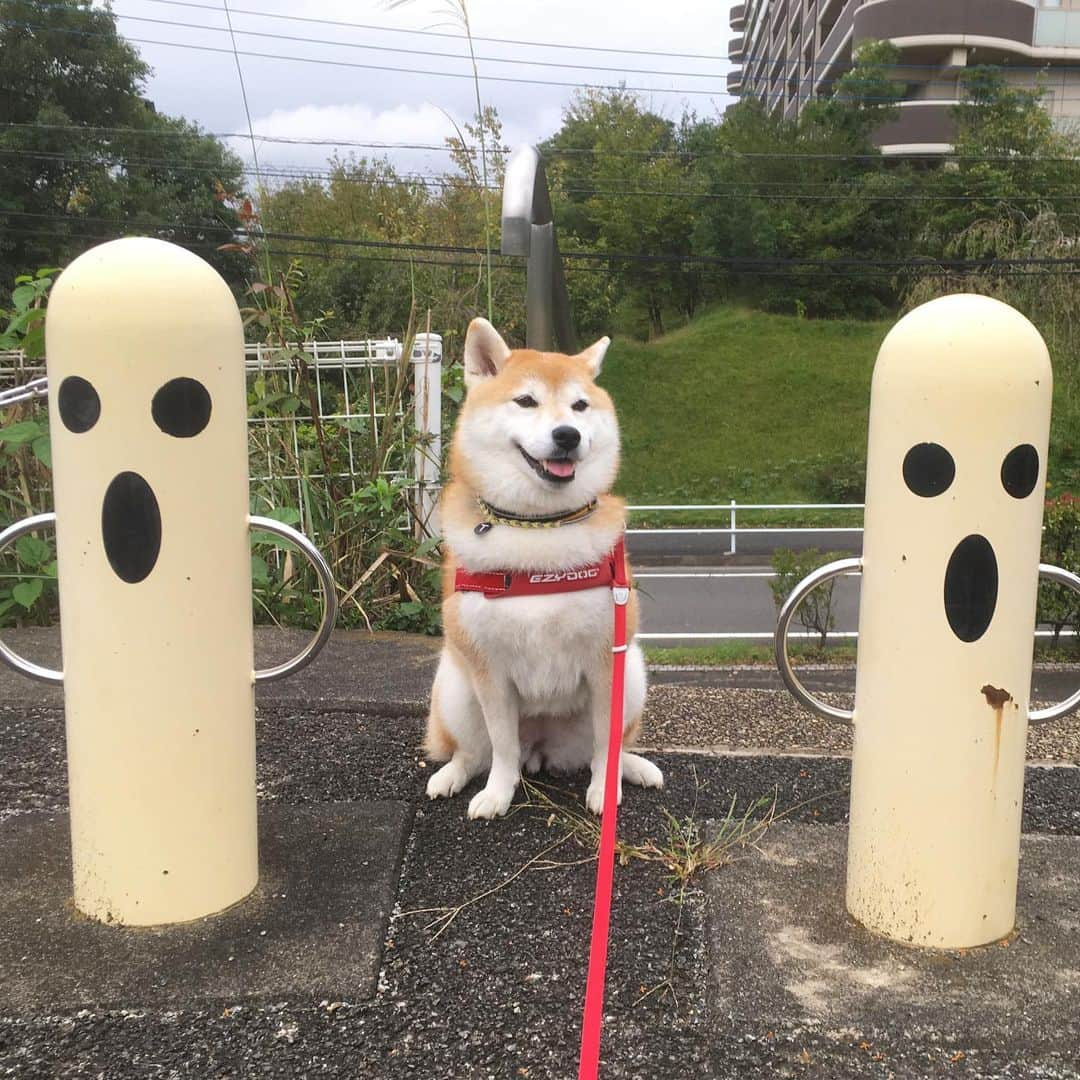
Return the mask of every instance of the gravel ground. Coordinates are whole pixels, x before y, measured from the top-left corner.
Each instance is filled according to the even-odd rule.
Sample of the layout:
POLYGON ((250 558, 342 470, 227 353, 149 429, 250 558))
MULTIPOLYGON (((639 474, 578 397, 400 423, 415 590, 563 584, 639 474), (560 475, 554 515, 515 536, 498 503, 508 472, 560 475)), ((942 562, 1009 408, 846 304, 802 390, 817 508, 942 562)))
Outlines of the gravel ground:
MULTIPOLYGON (((663 749, 765 749, 778 752, 850 754, 851 750, 851 728, 843 723, 830 723, 802 709, 786 690, 655 683, 650 688, 640 744, 663 749)), ((1029 729, 1028 760, 1073 763, 1080 761, 1080 714, 1074 714, 1051 725, 1032 725, 1029 729)), ((852 694, 821 692, 816 695, 836 707, 852 708, 852 694)), ((1038 701, 1033 704, 1040 708, 1051 702, 1038 701)))
MULTIPOLYGON (((401 798, 416 808, 376 997, 366 1001, 196 1001, 176 1010, 81 1011, 69 1014, 0 1016, 0 1077, 265 1077, 564 1078, 574 1075, 594 867, 575 837, 566 838, 566 813, 525 805, 502 822, 470 823, 463 818, 471 788, 450 802, 428 803, 422 794, 428 771, 417 750, 423 726, 419 718, 267 707, 259 717, 259 784, 262 797, 282 805, 401 798), (463 908, 438 938, 433 914, 408 914, 420 908, 450 909, 463 908)), ((984 1046, 937 1045, 931 1032, 909 1040, 903 1031, 850 1032, 807 1029, 795 1017, 770 1032, 725 1033, 726 1004, 711 991, 705 943, 705 900, 695 883, 680 893, 660 864, 635 859, 617 871, 603 1075, 607 1078, 809 1076, 1075 1077, 1071 1048, 1013 1047, 1008 1055, 984 1046)), ((677 818, 721 819, 733 803, 738 814, 761 796, 773 797, 794 821, 835 823, 845 820, 849 765, 843 757, 656 755, 668 778, 663 793, 627 788, 619 832, 626 842, 666 841, 666 812, 677 818)), ((63 715, 56 709, 24 709, 0 706, 0 816, 64 806, 63 715)), ((1069 768, 1029 769, 1024 829, 1080 835, 1080 783, 1080 770, 1069 768)), ((774 696, 753 698, 758 717, 745 722, 743 744, 761 744, 774 696)), ((661 720, 655 703, 644 741, 674 740, 680 720, 661 720)), ((737 698, 725 705, 730 732, 751 706, 737 698)), ((548 781, 583 796, 585 777, 548 781)), ((699 713, 722 712, 716 701, 705 700, 699 713)))

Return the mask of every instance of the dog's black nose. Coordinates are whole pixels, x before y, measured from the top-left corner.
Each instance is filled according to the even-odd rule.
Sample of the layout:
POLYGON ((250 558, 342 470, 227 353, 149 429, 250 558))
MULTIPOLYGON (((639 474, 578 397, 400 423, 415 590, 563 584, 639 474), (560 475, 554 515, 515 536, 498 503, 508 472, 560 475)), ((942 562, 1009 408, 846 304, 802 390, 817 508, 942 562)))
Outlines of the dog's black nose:
POLYGON ((580 444, 581 438, 580 431, 574 427, 569 425, 561 425, 552 430, 552 438, 555 445, 560 449, 566 451, 570 451, 576 448, 580 444))

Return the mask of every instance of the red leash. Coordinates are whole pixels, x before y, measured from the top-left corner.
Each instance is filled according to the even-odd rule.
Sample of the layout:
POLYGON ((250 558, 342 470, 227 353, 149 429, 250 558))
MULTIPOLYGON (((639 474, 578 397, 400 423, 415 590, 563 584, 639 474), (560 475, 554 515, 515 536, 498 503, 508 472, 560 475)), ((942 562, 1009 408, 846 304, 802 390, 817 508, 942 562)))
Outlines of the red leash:
POLYGON ((613 583, 614 613, 613 663, 609 737, 605 779, 604 800, 593 914, 593 921, 580 1050, 579 1080, 597 1080, 599 1065, 615 851, 619 769, 623 731, 625 668, 627 645, 627 608, 630 593, 623 541, 621 537, 614 551, 615 579, 613 583))
POLYGON ((606 560, 592 566, 551 574, 519 572, 477 572, 457 569, 455 581, 455 591, 481 593, 489 599, 512 596, 537 595, 583 590, 611 585, 614 603, 613 663, 609 737, 589 962, 581 1038, 579 1080, 597 1080, 599 1066, 617 823, 619 770, 623 732, 625 671, 627 644, 627 610, 630 594, 626 563, 624 538, 620 538, 606 560))

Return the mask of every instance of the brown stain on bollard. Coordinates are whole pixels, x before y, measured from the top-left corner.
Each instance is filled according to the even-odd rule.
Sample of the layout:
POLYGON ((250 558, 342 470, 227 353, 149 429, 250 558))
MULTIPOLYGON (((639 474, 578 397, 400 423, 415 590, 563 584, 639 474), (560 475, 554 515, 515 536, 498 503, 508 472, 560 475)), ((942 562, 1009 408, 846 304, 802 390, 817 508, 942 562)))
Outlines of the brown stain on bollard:
POLYGON ((994 687, 990 684, 985 684, 980 691, 984 696, 988 704, 995 710, 995 741, 993 775, 995 780, 999 762, 1003 714, 1004 705, 1013 700, 1012 695, 1005 690, 994 687))

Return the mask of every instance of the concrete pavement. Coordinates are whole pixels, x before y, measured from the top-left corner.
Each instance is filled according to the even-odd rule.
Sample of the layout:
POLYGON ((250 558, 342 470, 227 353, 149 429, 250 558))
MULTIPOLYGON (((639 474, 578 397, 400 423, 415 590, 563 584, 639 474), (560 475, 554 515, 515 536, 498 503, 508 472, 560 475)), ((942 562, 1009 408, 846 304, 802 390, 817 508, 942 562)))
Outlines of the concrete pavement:
MULTIPOLYGON (((455 799, 429 804, 422 791, 430 770, 417 750, 436 643, 416 638, 342 636, 296 681, 259 688, 258 740, 265 900, 175 932, 82 926, 63 905, 65 773, 62 711, 57 700, 0 678, 0 1077, 179 1077, 566 1078, 574 1076, 595 864, 590 843, 572 824, 584 793, 585 777, 547 777, 500 822, 467 822, 464 809, 476 783, 455 799)), ((731 864, 678 885, 661 861, 630 852, 617 868, 602 1075, 606 1078, 881 1077, 1080 1077, 1080 983, 1074 970, 1080 893, 1080 782, 1074 721, 1041 733, 1043 765, 1028 769, 1019 935, 1008 945, 956 954, 915 954, 869 937, 845 918, 840 901, 847 778, 843 728, 825 729, 789 705, 769 670, 656 671, 644 739, 667 774, 663 792, 626 789, 619 834, 634 850, 674 853, 668 831, 671 818, 703 829, 767 796, 787 815, 731 864)), ((849 691, 851 673, 828 668, 807 675, 823 693, 849 691)), ((280 655, 303 636, 259 631, 260 656, 280 655)), ((47 633, 6 638, 19 648, 57 649, 47 633)), ((1076 672, 1040 672, 1054 697, 1076 672)))

